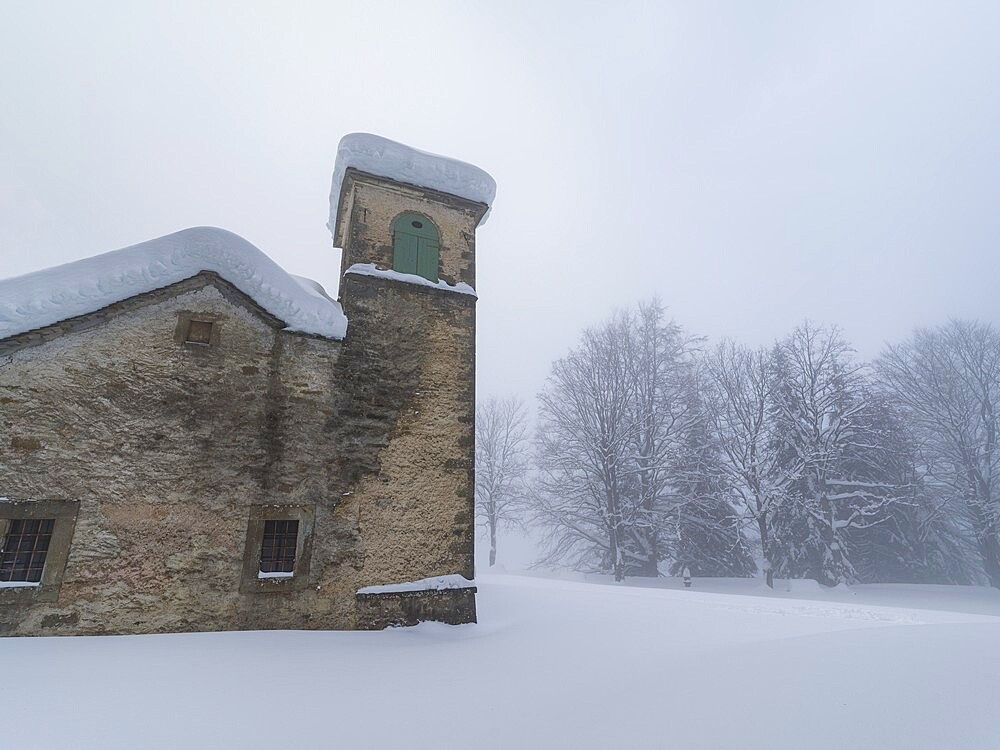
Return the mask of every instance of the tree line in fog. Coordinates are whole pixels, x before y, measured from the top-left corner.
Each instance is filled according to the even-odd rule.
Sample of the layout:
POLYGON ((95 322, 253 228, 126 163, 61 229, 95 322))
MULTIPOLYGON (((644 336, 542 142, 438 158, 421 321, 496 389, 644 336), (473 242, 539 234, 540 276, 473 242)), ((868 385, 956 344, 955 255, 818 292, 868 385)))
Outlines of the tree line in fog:
POLYGON ((543 540, 540 563, 623 577, 674 574, 686 566, 696 575, 812 578, 828 585, 850 582, 984 583, 1000 588, 1000 332, 987 323, 959 321, 916 331, 910 339, 888 347, 874 362, 860 362, 839 329, 805 323, 771 346, 753 349, 728 340, 712 347, 668 319, 656 300, 619 312, 600 325, 584 331, 577 346, 556 362, 538 399, 533 431, 529 434, 527 406, 516 400, 488 399, 477 408, 477 508, 480 521, 491 541, 490 564, 496 559, 498 529, 513 525, 528 525, 543 540))

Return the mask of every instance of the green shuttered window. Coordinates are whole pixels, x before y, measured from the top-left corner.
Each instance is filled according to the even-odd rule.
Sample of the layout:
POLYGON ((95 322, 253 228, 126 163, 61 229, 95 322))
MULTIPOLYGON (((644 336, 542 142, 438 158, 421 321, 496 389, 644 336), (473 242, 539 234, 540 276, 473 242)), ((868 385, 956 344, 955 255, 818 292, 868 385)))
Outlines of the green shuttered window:
POLYGON ((419 275, 431 281, 438 281, 439 245, 439 233, 433 223, 425 217, 416 214, 408 213, 399 216, 393 223, 394 252, 393 269, 400 272, 419 275))

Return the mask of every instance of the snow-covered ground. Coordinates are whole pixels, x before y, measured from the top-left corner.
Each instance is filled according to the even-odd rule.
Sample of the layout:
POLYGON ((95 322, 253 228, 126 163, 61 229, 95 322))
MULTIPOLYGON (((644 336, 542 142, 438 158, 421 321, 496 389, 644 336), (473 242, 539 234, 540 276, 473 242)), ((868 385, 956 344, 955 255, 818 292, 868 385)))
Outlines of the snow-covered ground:
POLYGON ((780 583, 773 593, 753 581, 695 580, 695 589, 685 590, 669 579, 653 587, 489 574, 480 579, 480 624, 454 627, 432 623, 384 632, 265 632, 119 637, 0 640, 2 746, 94 748, 340 748, 796 748, 997 748, 1000 744, 1000 593, 986 589, 924 586, 867 586, 827 591, 807 582, 780 583))

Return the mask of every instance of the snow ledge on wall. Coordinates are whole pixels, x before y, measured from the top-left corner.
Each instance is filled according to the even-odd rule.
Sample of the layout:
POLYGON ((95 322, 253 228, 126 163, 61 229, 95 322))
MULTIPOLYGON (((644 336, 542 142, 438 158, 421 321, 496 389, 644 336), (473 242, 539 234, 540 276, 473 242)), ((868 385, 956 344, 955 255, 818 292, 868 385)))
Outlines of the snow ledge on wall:
POLYGON ((347 320, 339 303, 331 299, 316 282, 289 274, 264 253, 242 237, 218 228, 197 226, 128 247, 17 277, 0 280, 0 340, 12 336, 95 311, 114 303, 182 281, 204 271, 214 272, 246 294, 264 309, 286 323, 287 329, 340 340, 346 335, 347 320))
MULTIPOLYGON (((339 142, 330 195, 330 215, 328 227, 334 234, 343 180, 348 168, 354 168, 367 173, 439 191, 491 206, 495 198, 496 183, 488 173, 473 165, 451 158, 419 150, 377 135, 365 133, 351 133, 343 137, 339 142)), ((484 225, 489 215, 489 208, 479 223, 484 225)))
POLYGON ((473 287, 463 281, 453 286, 440 279, 435 282, 414 274, 409 274, 396 271, 379 269, 373 264, 356 263, 349 267, 345 273, 378 277, 437 289, 477 297, 477 293, 473 287))
POLYGON ((395 584, 368 586, 358 589, 356 593, 360 595, 375 594, 385 594, 476 588, 476 583, 459 574, 451 574, 395 584))

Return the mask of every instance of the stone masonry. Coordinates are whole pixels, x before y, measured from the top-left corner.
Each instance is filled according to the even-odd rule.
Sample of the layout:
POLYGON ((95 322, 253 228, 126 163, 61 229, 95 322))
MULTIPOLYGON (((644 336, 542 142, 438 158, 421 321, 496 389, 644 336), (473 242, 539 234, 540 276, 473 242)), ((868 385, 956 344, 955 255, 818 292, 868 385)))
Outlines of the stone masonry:
POLYGON ((243 629, 354 629, 435 619, 451 622, 475 621, 475 589, 359 597, 358 588, 457 573, 473 579, 474 503, 475 297, 347 271, 356 262, 392 268, 391 222, 403 211, 425 214, 441 230, 440 279, 475 285, 475 231, 486 205, 348 169, 340 199, 336 235, 344 249, 341 300, 350 325, 344 341, 293 332, 219 275, 207 272, 85 315, 0 341, 0 535, 11 517, 58 508, 57 529, 67 536, 66 554, 51 553, 39 588, 0 588, 0 635, 110 634, 243 629), (294 579, 257 579, 258 529, 264 518, 298 518, 301 538, 294 579), (210 345, 185 342, 183 333, 192 318, 213 323, 210 345))

